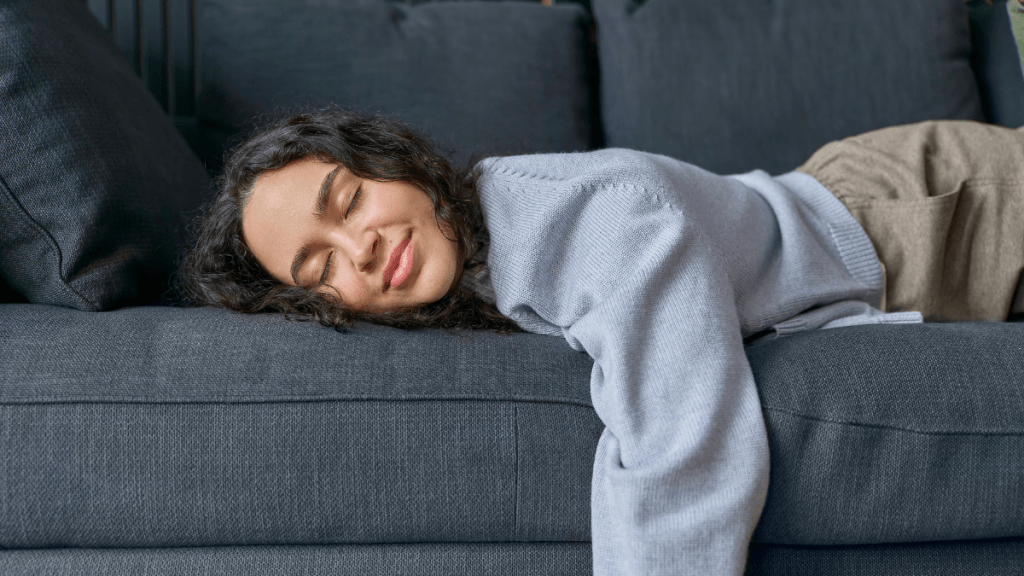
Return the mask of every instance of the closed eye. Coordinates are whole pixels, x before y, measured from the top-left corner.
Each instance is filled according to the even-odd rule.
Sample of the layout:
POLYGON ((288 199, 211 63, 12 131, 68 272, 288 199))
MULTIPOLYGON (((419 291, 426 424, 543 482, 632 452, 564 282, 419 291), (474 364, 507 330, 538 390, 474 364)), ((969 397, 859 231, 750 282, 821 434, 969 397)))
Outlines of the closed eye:
MULTIPOLYGON (((329 255, 320 278, 319 283, 321 285, 325 284, 327 280, 330 271, 333 252, 329 255)), ((346 219, 357 204, 362 192, 362 187, 360 186, 353 197, 346 212, 346 219)))
POLYGON ((362 189, 361 184, 351 201, 346 214, 346 219, 357 203, 358 200, 361 195, 362 189))
POLYGON ((328 276, 331 264, 331 258, 334 256, 332 251, 330 255, 329 255, 319 282, 320 286, 321 285, 325 284, 328 276))

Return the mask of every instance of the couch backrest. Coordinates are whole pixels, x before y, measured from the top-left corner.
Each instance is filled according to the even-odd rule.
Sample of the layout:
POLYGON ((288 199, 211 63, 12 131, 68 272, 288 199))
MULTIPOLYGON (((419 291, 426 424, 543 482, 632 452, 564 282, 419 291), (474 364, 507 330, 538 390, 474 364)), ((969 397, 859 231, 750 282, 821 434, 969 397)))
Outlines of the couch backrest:
POLYGON ((1015 0, 996 2, 990 5, 980 0, 972 0, 968 3, 972 41, 972 66, 975 71, 982 98, 982 103, 986 119, 993 123, 1011 127, 1024 126, 1024 55, 1018 51, 1024 51, 1024 32, 1017 32, 1017 39, 1010 24, 1011 11, 1015 20, 1024 21, 1024 8, 1020 7, 1015 0))
POLYGON ((367 0, 354 2, 254 0, 165 0, 146 0, 138 4, 93 0, 89 4, 104 24, 212 173, 220 166, 223 152, 237 136, 263 120, 310 106, 333 105, 396 117, 431 136, 448 156, 460 164, 475 156, 599 148, 596 71, 591 21, 585 4, 561 2, 554 6, 535 2, 442 2, 367 0))
POLYGON ((1011 105, 1024 91, 1024 78, 1007 67, 1013 55, 1005 50, 1010 35, 1004 0, 990 7, 983 1, 908 2, 895 9, 891 2, 825 3, 816 0, 712 2, 681 0, 615 0, 490 2, 445 0, 279 1, 213 0, 86 1, 212 173, 219 167, 224 149, 255 122, 304 106, 330 104, 396 116, 435 137, 457 162, 477 155, 561 151, 623 146, 671 155, 723 173, 762 168, 774 173, 789 170, 825 141, 884 126, 940 117, 981 119, 1013 126, 1024 124, 1024 107, 1011 105), (858 47, 848 59, 844 57, 843 39, 858 47), (879 83, 866 82, 881 61, 879 83), (970 28, 957 20, 962 11, 970 13, 970 28))

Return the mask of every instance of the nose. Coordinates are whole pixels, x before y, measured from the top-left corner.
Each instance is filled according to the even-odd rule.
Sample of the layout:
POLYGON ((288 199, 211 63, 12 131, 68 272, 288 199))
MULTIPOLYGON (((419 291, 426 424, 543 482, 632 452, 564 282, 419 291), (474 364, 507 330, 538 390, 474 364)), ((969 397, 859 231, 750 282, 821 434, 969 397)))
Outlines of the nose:
POLYGON ((357 271, 367 271, 372 270, 377 256, 377 249, 380 242, 380 235, 374 231, 365 229, 354 231, 336 229, 330 232, 328 241, 342 252, 338 255, 351 261, 357 271))

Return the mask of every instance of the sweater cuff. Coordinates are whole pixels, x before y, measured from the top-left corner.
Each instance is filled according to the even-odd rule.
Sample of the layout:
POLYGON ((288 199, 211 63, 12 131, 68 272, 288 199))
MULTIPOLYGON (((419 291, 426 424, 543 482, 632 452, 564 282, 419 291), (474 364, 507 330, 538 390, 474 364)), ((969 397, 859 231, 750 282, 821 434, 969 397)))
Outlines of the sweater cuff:
POLYGON ((866 302, 877 308, 881 308, 881 300, 884 283, 882 268, 874 246, 861 224, 838 198, 815 178, 802 172, 792 171, 775 178, 828 224, 829 230, 841 257, 843 263, 854 279, 870 291, 871 296, 866 302))

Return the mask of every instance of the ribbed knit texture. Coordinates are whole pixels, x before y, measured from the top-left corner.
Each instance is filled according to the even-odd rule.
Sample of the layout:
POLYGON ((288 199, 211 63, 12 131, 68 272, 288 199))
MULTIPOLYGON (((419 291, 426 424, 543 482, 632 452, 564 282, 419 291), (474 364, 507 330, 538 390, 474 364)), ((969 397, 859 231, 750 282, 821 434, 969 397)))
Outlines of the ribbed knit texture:
POLYGON ((590 396, 605 427, 596 450, 591 491, 594 576, 738 575, 743 573, 750 537, 764 504, 769 468, 766 433, 751 370, 744 352, 744 337, 779 337, 801 329, 881 322, 920 322, 919 313, 885 314, 877 310, 882 288, 882 272, 870 240, 844 206, 813 178, 796 172, 773 178, 761 171, 735 176, 720 176, 668 157, 620 149, 485 159, 479 192, 490 239, 488 267, 499 310, 531 332, 563 336, 571 347, 594 358, 590 396))

